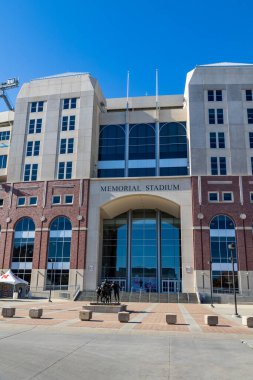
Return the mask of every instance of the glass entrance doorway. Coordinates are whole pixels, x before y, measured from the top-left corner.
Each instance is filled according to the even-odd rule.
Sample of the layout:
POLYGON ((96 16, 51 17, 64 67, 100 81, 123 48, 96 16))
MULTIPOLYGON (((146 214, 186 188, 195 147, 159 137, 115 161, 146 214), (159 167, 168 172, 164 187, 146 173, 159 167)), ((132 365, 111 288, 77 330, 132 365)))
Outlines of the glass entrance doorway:
POLYGON ((128 291, 169 292, 173 293, 180 291, 181 275, 181 259, 180 236, 180 220, 168 214, 157 210, 146 209, 137 210, 129 211, 113 219, 107 219, 103 221, 103 233, 102 264, 101 279, 109 278, 111 281, 120 279, 126 284, 124 288, 128 291))
POLYGON ((162 280, 162 292, 165 293, 175 293, 180 292, 180 282, 175 280, 162 280))

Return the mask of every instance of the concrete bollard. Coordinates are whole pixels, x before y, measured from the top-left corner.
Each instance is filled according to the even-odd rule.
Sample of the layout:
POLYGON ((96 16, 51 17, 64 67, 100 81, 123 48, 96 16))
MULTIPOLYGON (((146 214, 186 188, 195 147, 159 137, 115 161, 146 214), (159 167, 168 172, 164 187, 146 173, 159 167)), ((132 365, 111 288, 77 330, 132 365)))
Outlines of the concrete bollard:
POLYGON ((92 311, 88 310, 81 310, 79 313, 79 317, 81 321, 88 321, 92 319, 92 311))
POLYGON ((2 316, 5 318, 12 318, 15 314, 15 310, 17 309, 9 307, 4 307, 6 308, 2 308, 2 316))
POLYGON ((128 312, 122 311, 124 312, 118 312, 118 321, 122 323, 126 323, 129 322, 130 317, 130 313, 128 312))
POLYGON ((212 326, 216 326, 218 323, 218 316, 216 315, 205 315, 204 320, 206 325, 212 326))
POLYGON ((242 325, 251 328, 253 327, 253 316, 242 316, 242 325))
POLYGON ((177 322, 177 316, 176 314, 172 314, 168 313, 170 314, 166 314, 166 323, 169 324, 176 324, 177 322))
POLYGON ((32 307, 29 311, 29 317, 34 319, 38 319, 41 318, 41 317, 43 313, 43 309, 33 308, 32 307))

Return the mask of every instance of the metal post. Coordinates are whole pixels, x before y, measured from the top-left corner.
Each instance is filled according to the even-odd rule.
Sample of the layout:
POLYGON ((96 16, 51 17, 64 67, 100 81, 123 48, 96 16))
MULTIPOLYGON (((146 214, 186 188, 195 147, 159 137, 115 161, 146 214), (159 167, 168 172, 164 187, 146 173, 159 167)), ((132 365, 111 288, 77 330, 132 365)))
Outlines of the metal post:
POLYGON ((210 278, 210 292, 211 302, 210 306, 213 307, 214 307, 213 302, 213 285, 212 270, 212 260, 211 258, 209 262, 210 278))
POLYGON ((228 245, 228 249, 230 249, 231 256, 230 258, 232 265, 232 271, 233 285, 234 299, 234 303, 235 311, 234 316, 239 317, 239 315, 237 309, 237 298, 236 293, 235 280, 234 263, 234 259, 233 252, 235 249, 235 245, 236 244, 232 243, 228 245))
POLYGON ((52 292, 52 288, 53 274, 53 259, 49 259, 49 262, 52 263, 51 272, 50 280, 51 284, 50 282, 49 297, 48 302, 52 302, 51 296, 52 292))

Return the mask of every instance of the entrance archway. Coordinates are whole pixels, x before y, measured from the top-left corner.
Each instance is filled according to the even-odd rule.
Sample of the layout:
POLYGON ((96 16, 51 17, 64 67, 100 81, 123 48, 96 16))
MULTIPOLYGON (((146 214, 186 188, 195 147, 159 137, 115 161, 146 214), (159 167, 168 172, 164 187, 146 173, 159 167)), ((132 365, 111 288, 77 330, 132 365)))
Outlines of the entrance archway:
POLYGON ((107 279, 117 281, 120 285, 122 289, 129 291, 176 292, 181 291, 181 244, 180 229, 179 206, 172 202, 157 196, 136 195, 122 198, 109 203, 101 210, 103 235, 101 244, 102 248, 101 256, 102 254, 101 273, 100 280, 107 279), (120 211, 124 212, 117 214, 120 211))

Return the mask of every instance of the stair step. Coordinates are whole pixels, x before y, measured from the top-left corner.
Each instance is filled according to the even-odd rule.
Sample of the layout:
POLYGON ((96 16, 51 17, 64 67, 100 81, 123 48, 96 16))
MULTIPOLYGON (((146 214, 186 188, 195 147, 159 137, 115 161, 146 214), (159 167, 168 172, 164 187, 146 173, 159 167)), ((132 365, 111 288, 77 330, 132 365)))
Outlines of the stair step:
MULTIPOLYGON (((127 292, 120 292, 120 298, 121 302, 141 302, 164 303, 198 303, 198 299, 196 294, 194 293, 149 293, 144 292, 140 293, 134 292, 133 293, 127 292)), ((97 298, 96 292, 92 291, 81 291, 76 301, 83 301, 96 302, 97 298)), ((112 301, 114 301, 114 298, 112 294, 112 301)))

